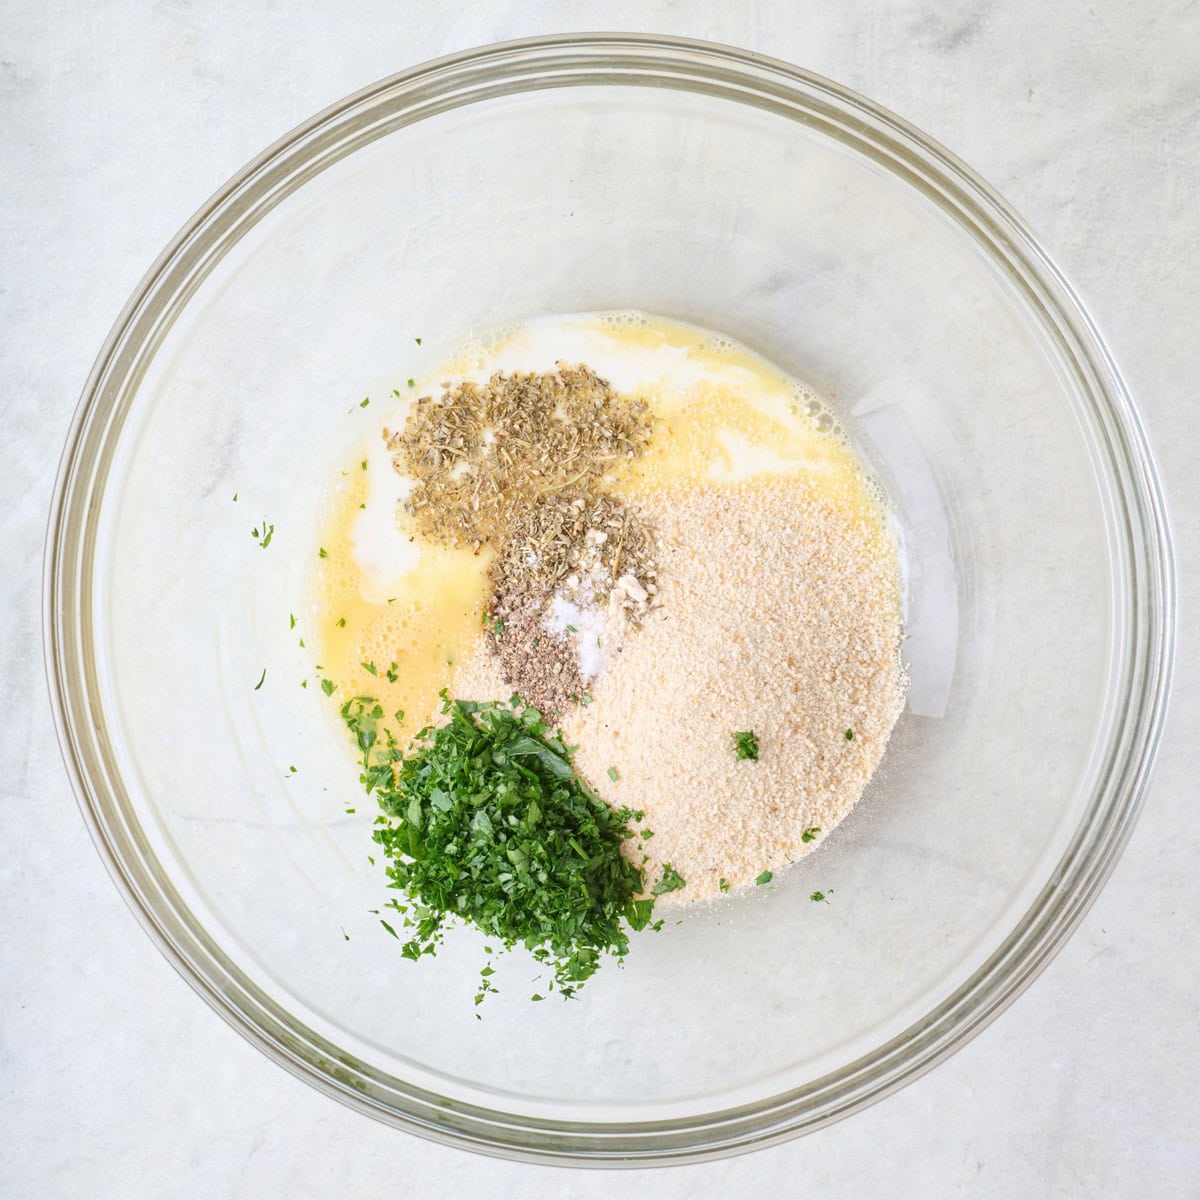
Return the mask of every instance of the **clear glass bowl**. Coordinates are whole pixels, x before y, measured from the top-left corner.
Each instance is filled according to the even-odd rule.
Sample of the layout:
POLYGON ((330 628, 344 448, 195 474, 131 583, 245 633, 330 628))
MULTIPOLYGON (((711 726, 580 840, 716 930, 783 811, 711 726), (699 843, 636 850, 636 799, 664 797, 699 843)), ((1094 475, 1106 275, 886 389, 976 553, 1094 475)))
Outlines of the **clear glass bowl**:
POLYGON ((1159 487, 1137 417, 1105 346, 1074 294, 1018 217, 965 166, 897 117, 821 78, 741 51, 659 38, 597 36, 505 44, 445 59, 388 79, 334 106, 272 147, 214 196, 156 262, 120 317, 89 378, 66 449, 49 534, 46 580, 47 660, 64 754, 97 845, 136 914, 169 959, 218 1013, 280 1064, 339 1100, 399 1127, 468 1148, 541 1161, 635 1163, 683 1161, 770 1143, 844 1116, 910 1080, 969 1039, 1038 974, 1094 898, 1132 828, 1161 727, 1172 656, 1173 570, 1159 487), (912 697, 870 793, 821 849, 765 888, 638 937, 624 969, 604 969, 574 1003, 528 1003, 530 963, 511 955, 479 1022, 470 1003, 480 952, 472 933, 453 938, 434 962, 407 963, 370 911, 388 897, 372 849, 354 770, 299 644, 319 495, 332 466, 370 424, 357 401, 410 375, 469 330, 535 314, 632 307, 726 332, 823 390, 889 490, 905 533, 912 697), (264 516, 277 530, 265 552, 249 534, 264 516))

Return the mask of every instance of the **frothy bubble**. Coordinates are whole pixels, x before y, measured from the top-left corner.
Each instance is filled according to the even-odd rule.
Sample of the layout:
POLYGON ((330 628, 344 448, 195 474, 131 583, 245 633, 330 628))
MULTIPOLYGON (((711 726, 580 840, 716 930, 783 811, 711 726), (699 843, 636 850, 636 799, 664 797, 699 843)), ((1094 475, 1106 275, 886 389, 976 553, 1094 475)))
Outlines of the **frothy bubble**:
POLYGON ((625 329, 646 327, 649 323, 647 317, 642 313, 636 310, 610 310, 598 313, 597 318, 601 326, 612 332, 619 332, 625 329))

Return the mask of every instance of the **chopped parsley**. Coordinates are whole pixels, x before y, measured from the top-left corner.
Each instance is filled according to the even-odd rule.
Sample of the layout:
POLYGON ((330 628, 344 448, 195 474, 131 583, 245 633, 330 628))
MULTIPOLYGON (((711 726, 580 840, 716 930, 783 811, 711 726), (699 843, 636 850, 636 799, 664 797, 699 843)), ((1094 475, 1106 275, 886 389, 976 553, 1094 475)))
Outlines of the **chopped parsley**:
POLYGON ((662 877, 651 889, 652 895, 657 896, 682 889, 687 883, 675 868, 668 863, 664 863, 662 877))
POLYGON ((734 732, 735 754, 737 760, 759 761, 759 744, 756 734, 752 731, 734 732))
POLYGON ((619 774, 618 770, 614 765, 607 768, 607 774, 611 781, 617 782, 619 778, 619 774))
POLYGON ((294 629, 296 625, 296 619, 293 613, 289 613, 289 629, 294 629))
POLYGON ((373 662, 363 661, 360 665, 370 674, 377 677, 378 673, 377 668, 373 662))
POLYGON ((730 889, 730 883, 723 877, 721 877, 718 884, 720 892, 727 893, 730 889))
MULTIPOLYGON (((403 913, 402 956, 415 961, 435 953, 447 926, 456 920, 473 925, 508 949, 521 943, 553 974, 550 989, 569 997, 595 972, 605 955, 623 957, 628 949, 628 930, 649 926, 654 901, 633 899, 644 888, 644 874, 620 853, 633 813, 611 809, 577 777, 570 760, 572 750, 551 734, 536 708, 443 698, 450 719, 442 727, 423 729, 405 751, 380 722, 385 713, 374 699, 360 695, 342 705, 341 714, 361 753, 362 783, 382 808, 373 835, 390 860, 387 872, 392 886, 408 895, 407 905, 392 904, 403 913)), ((490 966, 483 967, 477 1005, 492 991, 490 966)))
POLYGON ((411 388, 415 386, 415 381, 412 377, 407 380, 407 386, 411 388))
POLYGON ((368 470, 368 460, 364 459, 365 460, 361 460, 361 470, 365 472, 368 470))
POLYGON ((773 872, 770 870, 765 870, 756 877, 755 882, 756 886, 761 886, 770 882, 773 877, 773 872))
POLYGON ((810 900, 815 903, 828 903, 828 901, 825 893, 821 891, 815 891, 810 894, 810 900))
POLYGON ((336 623, 337 627, 344 628, 346 624, 346 619, 342 616, 336 623))
POLYGON ((321 688, 327 696, 331 695, 336 688, 335 682, 329 679, 321 679, 321 688))
POLYGON ((804 830, 801 836, 801 841, 806 844, 814 840, 821 831, 820 827, 811 827, 804 830))
POLYGON ((846 740, 853 740, 854 736, 854 731, 850 728, 845 729, 845 736, 846 740))
POLYGON ((264 519, 261 524, 261 529, 257 526, 252 529, 252 537, 258 541, 260 546, 265 549, 269 546, 272 539, 275 528, 275 524, 270 524, 264 519))
POLYGON ((319 547, 319 557, 323 559, 327 557, 327 550, 323 547, 319 547))
POLYGON ((370 402, 369 397, 365 397, 359 404, 359 408, 364 408, 368 406, 370 402))
POLYGON ((260 690, 263 685, 267 672, 265 667, 258 681, 254 686, 254 691, 260 690))

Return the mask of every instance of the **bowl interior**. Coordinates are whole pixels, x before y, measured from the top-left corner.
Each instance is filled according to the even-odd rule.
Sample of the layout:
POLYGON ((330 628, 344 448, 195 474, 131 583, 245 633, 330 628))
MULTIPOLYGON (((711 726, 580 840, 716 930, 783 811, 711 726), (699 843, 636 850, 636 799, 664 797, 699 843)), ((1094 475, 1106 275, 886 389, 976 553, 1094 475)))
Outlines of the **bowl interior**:
POLYGON ((475 1109, 505 1116, 511 1144, 534 1147, 590 1129, 677 1128, 697 1146, 709 1114, 757 1111, 853 1072, 921 1023, 979 971, 1044 899, 1094 805, 1124 693, 1128 622, 1108 454, 1079 380, 1006 263, 926 179, 847 137, 823 99, 786 111, 713 82, 599 78, 547 78, 522 91, 494 86, 457 107, 394 100, 393 117, 302 147, 310 165, 271 206, 225 204, 220 244, 176 296, 123 383, 93 486, 95 522, 88 557, 87 685, 103 724, 112 808, 147 878, 151 922, 176 947, 194 936, 193 968, 232 1008, 310 1074, 399 1121, 425 1089, 439 1113, 434 1130, 453 1137, 475 1109), (320 495, 373 422, 362 397, 385 397, 470 331, 539 314, 632 307, 730 334, 823 391, 889 492, 905 540, 910 700, 869 794, 820 850, 767 887, 637 937, 623 969, 603 969, 574 1002, 530 1004, 534 965, 519 953, 505 959, 480 1021, 472 1002, 481 939, 461 930, 432 961, 406 962, 374 913, 389 896, 369 838, 372 816, 301 639, 320 495), (267 551, 250 534, 263 517, 277 528, 267 551))

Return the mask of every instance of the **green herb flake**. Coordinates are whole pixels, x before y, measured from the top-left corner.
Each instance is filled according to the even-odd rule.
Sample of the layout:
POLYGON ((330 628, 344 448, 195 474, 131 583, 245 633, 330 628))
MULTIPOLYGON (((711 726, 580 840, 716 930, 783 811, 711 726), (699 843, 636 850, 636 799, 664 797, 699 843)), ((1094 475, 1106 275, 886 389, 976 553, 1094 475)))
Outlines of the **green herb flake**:
POLYGON ((746 760, 753 761, 758 761, 759 755, 759 743, 756 734, 752 731, 734 732, 735 750, 735 756, 738 761, 746 760))
POLYGON ((335 682, 329 679, 321 679, 321 687, 325 694, 328 696, 332 695, 337 686, 335 682))
POLYGON ((370 402, 369 397, 365 397, 359 404, 359 408, 364 408, 368 406, 370 402))
POLYGON ((378 673, 375 663, 371 662, 363 661, 360 665, 370 674, 377 677, 378 673))
POLYGON ((811 827, 804 830, 801 836, 801 841, 806 844, 812 842, 819 835, 821 831, 820 827, 811 827))
POLYGON ((239 501, 238 500, 238 494, 239 493, 235 492, 232 497, 232 501, 235 502, 239 501))
POLYGON ((365 473, 368 469, 368 461, 368 459, 361 460, 361 470, 365 473))
POLYGON ((419 347, 422 343, 422 338, 420 337, 415 337, 415 342, 419 347))
POLYGON ((415 387, 415 381, 412 377, 407 380, 407 387, 411 388, 415 387))
POLYGON ((764 870, 756 877, 755 882, 756 886, 761 886, 770 882, 773 878, 773 872, 770 870, 764 870))
POLYGON ((815 903, 828 903, 828 901, 825 893, 821 891, 815 891, 810 894, 810 900, 815 903))
POLYGON ((380 918, 380 923, 387 932, 394 938, 399 938, 399 936, 391 925, 387 921, 380 918))
POLYGON ((619 780, 619 774, 618 769, 614 766, 607 767, 607 774, 611 781, 615 783, 619 780))
POLYGON ((572 633, 578 633, 578 629, 574 625, 568 624, 566 626, 566 630, 572 633))
POLYGON ((721 877, 718 884, 720 892, 725 893, 729 892, 730 888, 729 882, 723 877, 721 877))
POLYGON ((260 690, 263 685, 267 672, 265 667, 258 681, 254 686, 253 690, 260 690))
POLYGON ((328 557, 326 549, 323 547, 319 547, 319 558, 325 559, 324 558, 328 557))
POLYGON ((854 736, 854 731, 850 728, 845 729, 845 737, 847 741, 853 740, 854 736))
POLYGON ((294 629, 296 626, 296 619, 294 614, 289 613, 289 629, 294 629))
POLYGON ((336 623, 337 627, 344 628, 346 624, 346 619, 342 616, 336 623))
POLYGON ((275 524, 270 524, 264 519, 261 524, 261 528, 257 526, 252 529, 251 533, 253 538, 258 541, 260 546, 265 549, 270 545, 275 529, 275 524))
POLYGON ((676 869, 668 863, 664 863, 662 877, 651 889, 652 895, 657 896, 678 890, 686 886, 686 882, 676 869))

